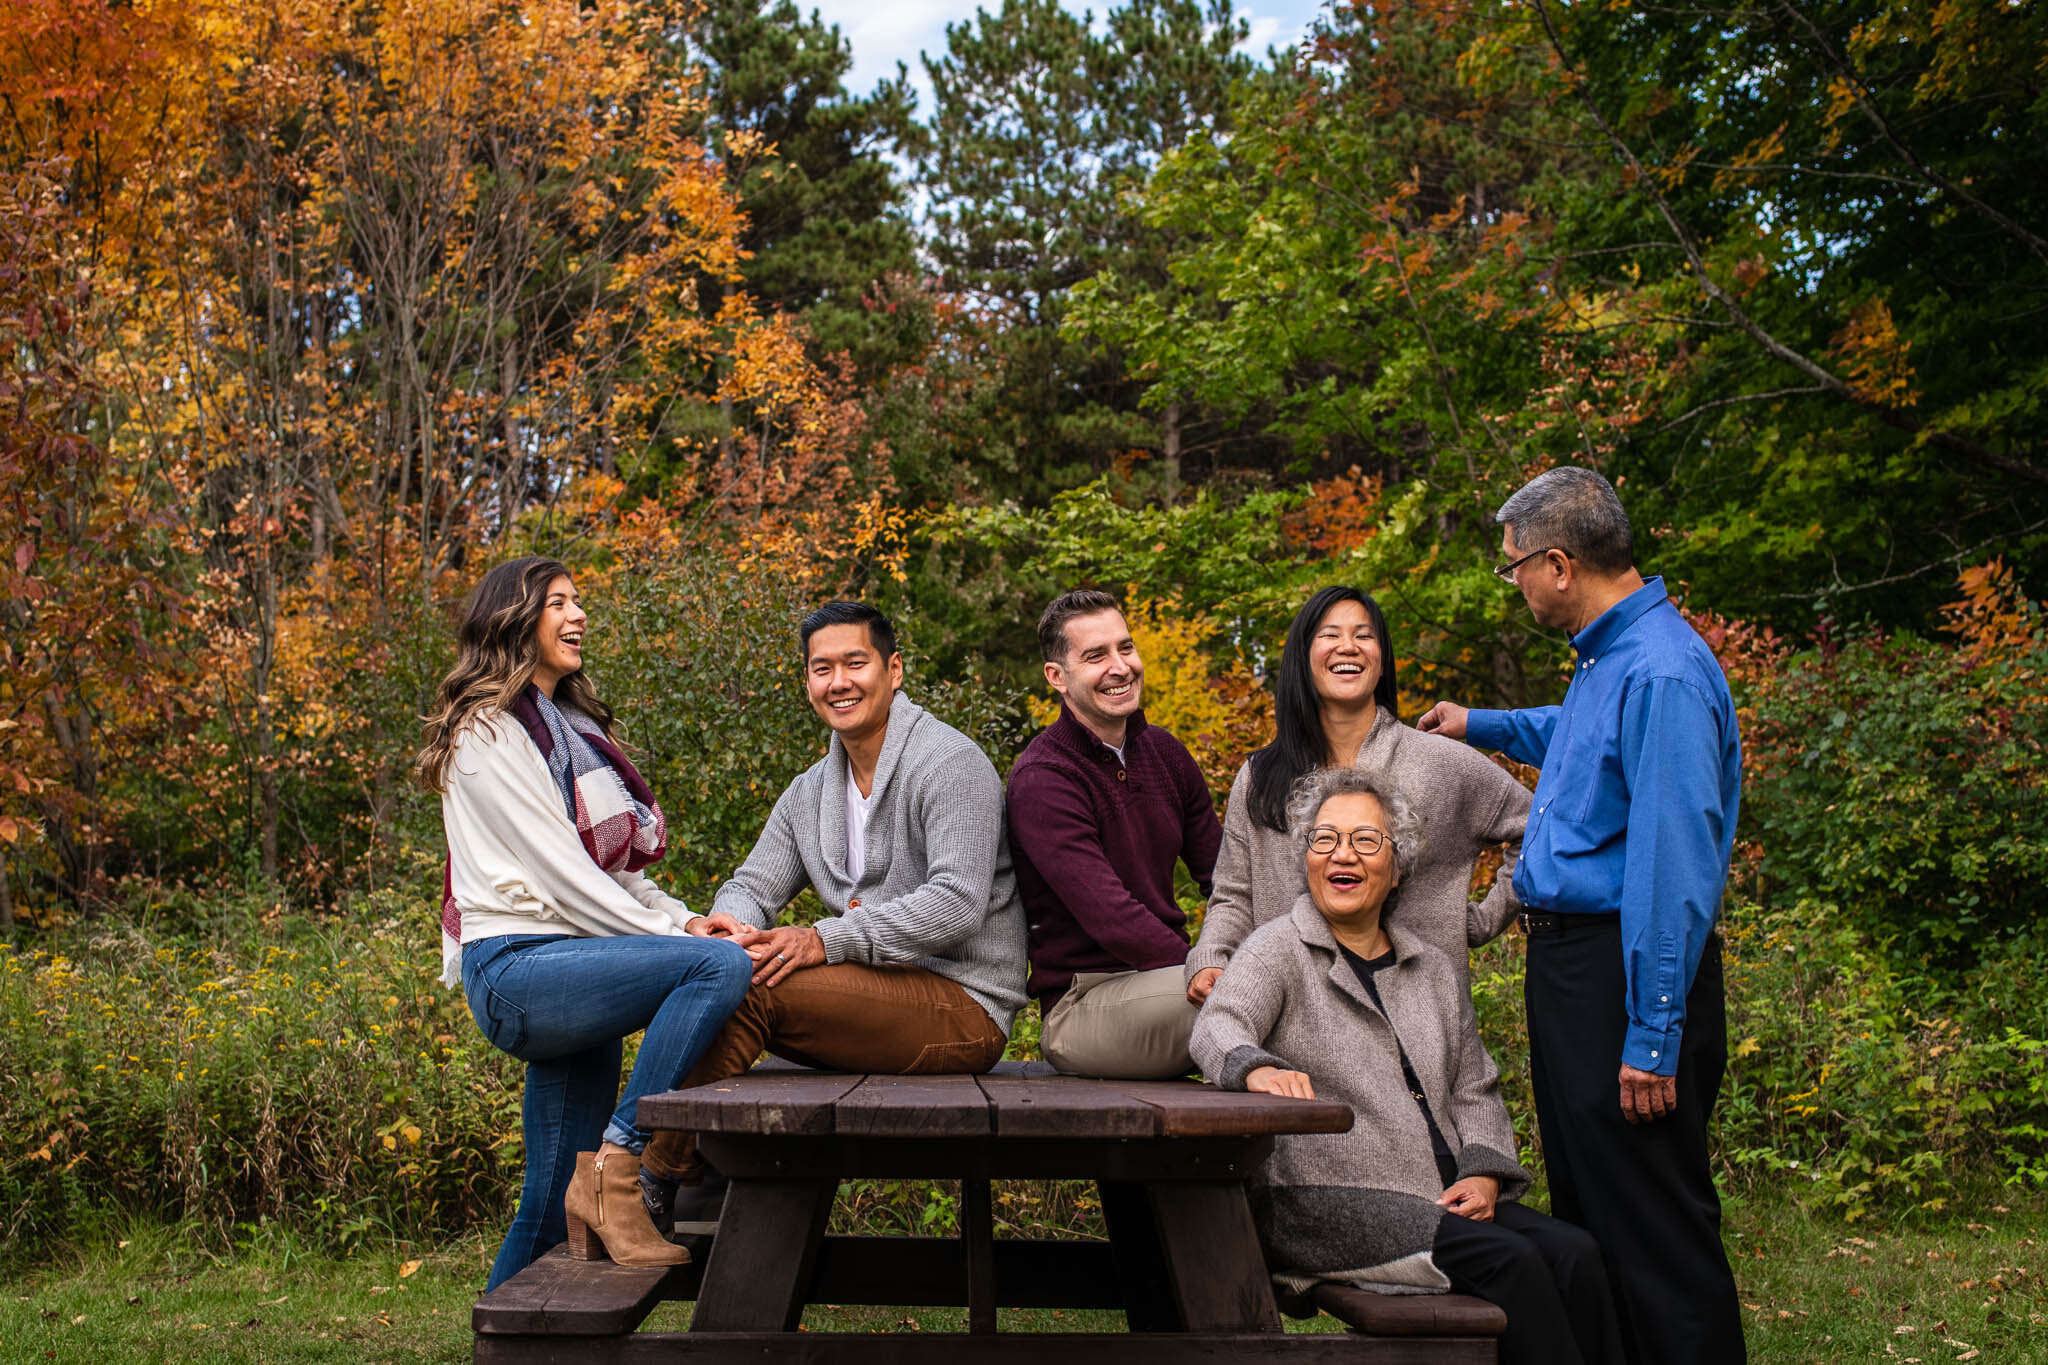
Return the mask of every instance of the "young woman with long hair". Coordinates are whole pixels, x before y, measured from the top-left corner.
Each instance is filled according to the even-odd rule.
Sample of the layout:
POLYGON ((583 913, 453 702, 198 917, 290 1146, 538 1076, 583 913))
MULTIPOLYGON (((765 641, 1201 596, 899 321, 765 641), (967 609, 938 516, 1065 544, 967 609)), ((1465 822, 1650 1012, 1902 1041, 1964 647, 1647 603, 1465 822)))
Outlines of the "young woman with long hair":
POLYGON ((518 1211, 489 1276, 492 1290, 565 1238, 573 1256, 640 1265, 681 1263, 689 1256, 658 1234, 641 1200, 637 1159, 649 1135, 634 1124, 638 1097, 671 1089, 687 1074, 748 990, 753 963, 737 944, 710 935, 707 921, 659 889, 641 870, 666 851, 664 814, 615 739, 613 716, 582 669, 587 620, 566 567, 548 558, 524 558, 492 568, 468 599, 460 621, 457 660, 441 687, 416 766, 420 782, 441 795, 448 854, 443 907, 443 981, 463 988, 474 1019, 493 1045, 526 1063, 523 1128, 526 1169, 518 1211), (622 1098, 618 1088, 623 1038, 646 1030, 622 1098))
POLYGON ((1320 770, 1355 765, 1386 779, 1406 794, 1428 839, 1427 850, 1399 889, 1403 924, 1446 954, 1464 983, 1468 949, 1497 937, 1517 911, 1508 885, 1530 806, 1530 794, 1504 770, 1464 744, 1419 732, 1397 718, 1396 658, 1383 612, 1371 595, 1341 584, 1320 590, 1300 609, 1289 627, 1275 681, 1276 736, 1242 765, 1229 794, 1214 882, 1199 941, 1187 959, 1189 997, 1205 1001, 1235 951, 1255 928, 1288 913, 1305 888, 1299 836, 1288 829, 1288 802, 1299 781, 1320 770), (1472 873, 1483 850, 1507 843, 1507 862, 1484 900, 1470 901, 1472 873))

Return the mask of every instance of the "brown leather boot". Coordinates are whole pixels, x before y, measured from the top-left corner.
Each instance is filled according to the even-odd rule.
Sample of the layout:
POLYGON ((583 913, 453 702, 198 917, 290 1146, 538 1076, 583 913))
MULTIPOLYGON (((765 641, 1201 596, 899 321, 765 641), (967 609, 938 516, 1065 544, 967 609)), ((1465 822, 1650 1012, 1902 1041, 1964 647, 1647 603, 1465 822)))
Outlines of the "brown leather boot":
POLYGON ((691 1259, 686 1248, 669 1243, 657 1232, 640 1197, 638 1179, 639 1159, 628 1152, 616 1151, 607 1153, 579 1152, 575 1174, 565 1196, 569 1255, 582 1261, 608 1258, 621 1265, 652 1266, 685 1264, 691 1259))

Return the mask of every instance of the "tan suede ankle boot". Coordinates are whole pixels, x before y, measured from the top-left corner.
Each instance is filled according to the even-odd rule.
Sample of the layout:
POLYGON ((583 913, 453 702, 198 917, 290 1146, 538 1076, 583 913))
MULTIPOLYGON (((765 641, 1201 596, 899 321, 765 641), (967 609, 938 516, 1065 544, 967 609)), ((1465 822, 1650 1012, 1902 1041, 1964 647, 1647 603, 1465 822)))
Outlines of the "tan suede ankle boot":
POLYGON ((688 1250, 665 1240, 655 1228, 642 1201, 638 1185, 639 1159, 628 1152, 616 1151, 607 1153, 579 1152, 575 1174, 565 1196, 569 1254, 580 1261, 608 1258, 621 1265, 652 1266, 684 1264, 691 1260, 688 1250))

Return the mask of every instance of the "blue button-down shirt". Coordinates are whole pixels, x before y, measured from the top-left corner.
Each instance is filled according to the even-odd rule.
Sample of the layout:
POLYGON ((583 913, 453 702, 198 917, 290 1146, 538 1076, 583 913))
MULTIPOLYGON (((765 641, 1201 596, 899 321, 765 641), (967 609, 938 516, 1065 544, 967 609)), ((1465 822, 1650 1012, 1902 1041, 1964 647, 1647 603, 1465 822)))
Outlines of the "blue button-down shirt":
POLYGON ((1512 886, 1526 909, 1561 913, 1620 913, 1628 1024, 1621 1061, 1645 1071, 1671 1075, 1676 1069, 1685 1000, 1718 911, 1728 869, 1739 804, 1741 757, 1735 709, 1724 675, 1709 649, 1668 600, 1661 578, 1652 577, 1571 639, 1579 664, 1561 706, 1508 711, 1471 710, 1466 739, 1542 769, 1512 886))

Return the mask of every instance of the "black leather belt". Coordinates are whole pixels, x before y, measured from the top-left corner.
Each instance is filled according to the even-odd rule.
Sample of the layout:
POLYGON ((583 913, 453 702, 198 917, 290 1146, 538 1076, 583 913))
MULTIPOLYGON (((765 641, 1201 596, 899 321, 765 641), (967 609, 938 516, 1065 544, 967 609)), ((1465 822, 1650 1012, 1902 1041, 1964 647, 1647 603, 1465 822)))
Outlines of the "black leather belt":
POLYGON ((1559 935, 1575 930, 1610 924, 1618 919, 1618 913, 1573 913, 1565 914, 1537 911, 1523 911, 1518 918, 1525 935, 1559 935))

